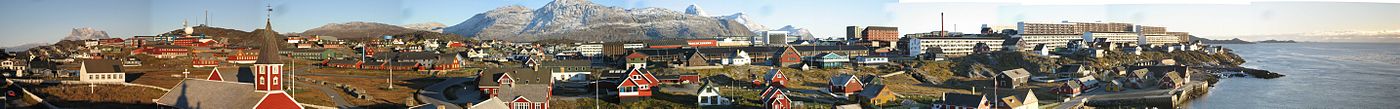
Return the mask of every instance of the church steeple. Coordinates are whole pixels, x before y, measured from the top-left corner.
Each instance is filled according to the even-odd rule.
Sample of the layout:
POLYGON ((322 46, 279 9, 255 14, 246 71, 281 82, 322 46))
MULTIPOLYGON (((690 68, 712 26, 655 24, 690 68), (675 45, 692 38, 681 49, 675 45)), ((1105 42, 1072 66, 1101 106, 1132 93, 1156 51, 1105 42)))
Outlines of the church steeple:
POLYGON ((258 58, 256 62, 254 62, 253 68, 255 71, 256 91, 282 91, 282 82, 283 82, 281 77, 283 65, 277 58, 277 53, 279 49, 277 38, 277 33, 272 30, 270 20, 271 8, 269 4, 268 9, 268 16, 264 30, 256 34, 263 39, 262 44, 258 58))

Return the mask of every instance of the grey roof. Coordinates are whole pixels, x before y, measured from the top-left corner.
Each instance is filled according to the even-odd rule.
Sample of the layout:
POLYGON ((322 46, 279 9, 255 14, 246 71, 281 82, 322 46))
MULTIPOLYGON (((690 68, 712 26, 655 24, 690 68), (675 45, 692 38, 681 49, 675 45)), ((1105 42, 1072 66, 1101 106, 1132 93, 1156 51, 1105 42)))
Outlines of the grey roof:
POLYGON ((861 96, 867 98, 873 98, 879 95, 882 90, 885 90, 885 85, 876 84, 874 85, 870 85, 864 86, 862 90, 858 93, 858 96, 861 96))
POLYGON ((1029 78, 1030 74, 1029 72, 1022 68, 1020 68, 1016 69, 1003 71, 1002 70, 1001 75, 1004 75, 1013 79, 1029 78))
POLYGON ((958 106, 971 107, 975 107, 980 106, 979 102, 982 102, 982 100, 986 100, 984 95, 979 95, 960 94, 956 93, 945 93, 943 97, 943 104, 950 105, 958 106))
POLYGON ((549 61, 541 63, 542 66, 591 66, 592 62, 591 60, 551 60, 553 61, 549 61))
MULTIPOLYGON (((835 85, 847 83, 850 79, 855 77, 854 75, 846 74, 839 74, 837 75, 832 77, 829 82, 830 82, 830 84, 834 86, 835 85)), ((856 81, 859 82, 859 80, 856 81)))
POLYGON ((533 102, 544 102, 550 94, 550 84, 516 84, 511 87, 500 87, 497 97, 503 100, 513 100, 517 97, 523 97, 533 102))
POLYGON ((1078 64, 1065 64, 1067 65, 1062 65, 1058 68, 1056 69, 1056 73, 1064 73, 1066 72, 1071 73, 1075 73, 1080 72, 1081 68, 1082 70, 1082 65, 1078 64))
POLYGON ((770 71, 769 72, 765 74, 763 79, 766 80, 763 82, 767 82, 771 83, 773 80, 774 76, 778 76, 781 71, 778 69, 770 69, 770 71))
POLYGON ((253 84, 245 83, 225 82, 194 79, 189 79, 178 84, 168 92, 161 96, 157 102, 160 104, 181 108, 211 108, 234 109, 246 109, 251 108, 259 102, 267 93, 263 92, 258 92, 253 90, 253 84))
POLYGON ((396 58, 399 60, 422 60, 426 59, 429 60, 436 59, 438 55, 437 53, 425 52, 400 52, 399 54, 398 52, 396 58))
POLYGON ((83 60, 85 61, 81 63, 86 67, 88 73, 119 73, 123 72, 121 66, 117 61, 113 60, 83 60))
POLYGON ((262 38, 261 46, 259 56, 255 63, 256 64, 280 64, 280 63, 276 56, 280 48, 278 42, 282 42, 284 41, 279 41, 276 37, 277 34, 272 31, 270 21, 266 24, 265 31, 259 31, 256 37, 262 38))

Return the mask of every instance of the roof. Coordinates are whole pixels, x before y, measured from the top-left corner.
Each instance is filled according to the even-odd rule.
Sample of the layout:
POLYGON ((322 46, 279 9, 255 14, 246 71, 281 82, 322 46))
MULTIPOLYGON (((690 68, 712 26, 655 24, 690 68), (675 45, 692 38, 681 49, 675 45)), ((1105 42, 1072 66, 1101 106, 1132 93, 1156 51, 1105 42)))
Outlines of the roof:
POLYGON ((581 66, 585 67, 593 65, 591 60, 552 60, 550 61, 549 61, 541 63, 542 66, 581 66))
POLYGON ((1006 76, 1014 79, 1019 78, 1028 78, 1030 75, 1030 73, 1024 69, 1022 68, 1017 68, 1019 69, 1008 70, 1000 72, 1003 73, 1000 75, 1006 75, 1006 76))
POLYGON ((1028 89, 1027 89, 1023 91, 1014 91, 1016 92, 1010 95, 1003 95, 1000 97, 1003 103, 1004 103, 1009 107, 1018 107, 1026 103, 1031 96, 1034 96, 1032 90, 1028 89))
POLYGON ((255 87, 249 83, 241 83, 203 80, 195 79, 187 79, 178 84, 168 92, 161 96, 157 102, 160 104, 165 105, 183 108, 213 108, 242 109, 253 108, 254 105, 257 105, 260 99, 268 93, 251 90, 255 87))
POLYGON ((400 52, 399 54, 398 52, 396 58, 399 60, 422 60, 426 59, 430 60, 432 59, 436 59, 438 55, 437 53, 425 52, 400 52))
POLYGON ((506 106, 504 102, 503 102, 499 99, 493 97, 482 101, 473 105, 468 108, 471 109, 507 109, 511 107, 507 106, 506 106))
POLYGON ((770 71, 764 75, 764 82, 772 82, 775 76, 777 76, 782 75, 780 70, 778 69, 770 69, 770 71))
POLYGON ((1081 68, 1082 70, 1082 65, 1078 64, 1065 64, 1067 65, 1062 65, 1058 68, 1056 69, 1056 73, 1062 73, 1066 72, 1075 73, 1080 72, 1081 68))
MULTIPOLYGON (((544 102, 551 93, 550 84, 516 84, 512 87, 500 87, 497 98, 499 98, 502 100, 514 100, 519 97, 522 97, 532 102, 544 102)), ((545 81, 549 81, 546 78, 545 81)), ((521 80, 520 78, 516 80, 521 80)))
POLYGON ((256 64, 280 64, 279 60, 276 55, 280 48, 278 42, 285 42, 281 39, 276 37, 277 34, 271 29, 271 22, 267 23, 264 31, 258 31, 256 38, 257 37, 262 38, 261 46, 259 56, 255 63, 256 64))
POLYGON ((983 100, 985 100, 985 96, 981 95, 957 94, 959 93, 945 93, 943 97, 943 104, 958 106, 971 107, 978 107, 982 101, 983 100))
MULTIPOLYGON (((834 86, 834 85, 843 84, 847 83, 855 77, 854 75, 846 74, 839 74, 837 75, 832 77, 829 82, 830 82, 830 84, 834 86)), ((858 79, 856 82, 860 82, 858 79)))
POLYGON ((885 85, 876 84, 874 85, 868 85, 864 87, 863 88, 858 94, 858 96, 866 97, 867 98, 874 98, 878 96, 880 96, 881 92, 885 90, 885 85))
POLYGON ((874 75, 865 75, 858 79, 862 82, 862 84, 868 85, 873 84, 882 84, 879 77, 874 75))
POLYGON ((113 60, 84 60, 82 63, 82 67, 84 67, 88 73, 119 73, 123 72, 121 66, 117 61, 113 60))

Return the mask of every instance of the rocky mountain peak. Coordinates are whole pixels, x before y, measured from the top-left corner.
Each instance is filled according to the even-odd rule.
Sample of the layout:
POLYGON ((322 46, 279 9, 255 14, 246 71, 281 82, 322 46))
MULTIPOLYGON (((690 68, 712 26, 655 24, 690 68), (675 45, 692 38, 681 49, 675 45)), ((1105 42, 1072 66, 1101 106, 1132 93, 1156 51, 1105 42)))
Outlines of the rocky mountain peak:
POLYGON ((108 34, 104 31, 88 27, 85 27, 81 28, 75 28, 71 31, 69 35, 64 38, 63 40, 79 40, 94 39, 109 38, 108 34))
POLYGON ((693 4, 691 5, 690 5, 686 8, 685 13, 691 15, 707 16, 709 15, 702 10, 699 6, 693 4))

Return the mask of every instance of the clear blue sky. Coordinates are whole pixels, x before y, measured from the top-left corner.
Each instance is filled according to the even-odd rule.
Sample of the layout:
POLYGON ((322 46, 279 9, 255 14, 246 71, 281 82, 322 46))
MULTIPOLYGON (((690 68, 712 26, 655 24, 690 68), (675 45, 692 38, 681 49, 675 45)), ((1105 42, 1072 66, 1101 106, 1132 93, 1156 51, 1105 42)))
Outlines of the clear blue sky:
MULTIPOLYGON (((681 11, 688 5, 696 4, 713 16, 743 12, 762 24, 775 28, 787 25, 810 29, 820 37, 840 36, 845 25, 879 25, 900 27, 901 33, 927 32, 938 29, 938 12, 947 13, 946 22, 950 30, 973 31, 982 24, 1009 25, 1018 21, 1041 22, 1076 21, 1085 22, 1101 21, 1134 23, 1169 27, 1169 31, 1186 31, 1202 37, 1225 38, 1242 35, 1294 33, 1317 31, 1358 30, 1366 31, 1383 30, 1400 30, 1400 10, 1400 5, 1388 3, 1304 2, 1178 3, 1117 3, 1100 0, 1050 0, 1055 1, 1086 1, 1082 2, 1043 2, 1014 0, 968 1, 946 0, 684 0, 591 0, 599 4, 627 8, 658 7, 681 11)), ((272 5, 276 11, 273 15, 274 29, 280 32, 298 32, 330 23, 361 21, 401 24, 432 22, 454 25, 478 13, 504 6, 515 5, 538 8, 551 0, 274 0, 270 1, 254 0, 0 0, 0 28, 0 46, 11 46, 28 43, 52 43, 67 35, 72 28, 89 27, 107 31, 112 37, 128 37, 136 35, 151 35, 180 28, 181 21, 187 19, 192 23, 202 23, 205 9, 210 12, 213 26, 245 30, 261 28, 266 5, 272 5)))

